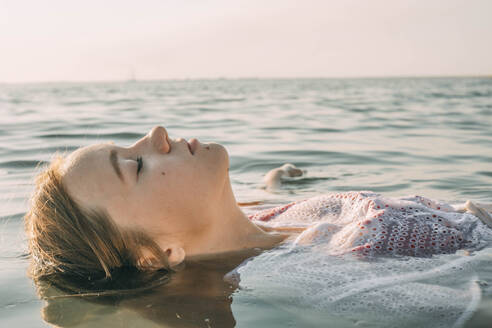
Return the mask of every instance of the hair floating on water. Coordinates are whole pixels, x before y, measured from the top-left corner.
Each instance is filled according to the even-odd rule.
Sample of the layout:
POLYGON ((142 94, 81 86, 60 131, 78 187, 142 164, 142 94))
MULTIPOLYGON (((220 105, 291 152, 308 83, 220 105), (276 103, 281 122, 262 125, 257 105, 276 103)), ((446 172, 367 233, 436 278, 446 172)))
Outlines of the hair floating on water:
POLYGON ((119 228, 104 209, 91 209, 78 204, 68 193, 62 182, 63 174, 61 169, 66 157, 56 154, 51 163, 37 175, 35 189, 30 201, 30 208, 25 217, 25 228, 28 238, 28 246, 31 262, 28 274, 37 283, 46 282, 70 294, 63 297, 109 295, 133 292, 149 289, 168 281, 170 272, 167 256, 151 237, 142 231, 123 229, 119 228))

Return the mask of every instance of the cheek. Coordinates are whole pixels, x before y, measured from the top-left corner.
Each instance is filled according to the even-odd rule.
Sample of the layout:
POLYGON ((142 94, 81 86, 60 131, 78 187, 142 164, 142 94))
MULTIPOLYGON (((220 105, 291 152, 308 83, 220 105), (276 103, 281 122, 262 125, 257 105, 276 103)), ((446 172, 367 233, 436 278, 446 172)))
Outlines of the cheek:
POLYGON ((191 161, 175 163, 167 163, 166 167, 161 168, 155 171, 153 175, 149 176, 148 185, 145 189, 144 195, 138 195, 144 199, 143 202, 149 211, 157 211, 168 214, 170 216, 178 216, 180 217, 199 214, 207 208, 212 200, 216 198, 223 188, 224 182, 228 174, 228 154, 223 146, 216 144, 210 146, 210 151, 191 161))
POLYGON ((112 199, 107 203, 105 207, 108 212, 110 216, 115 222, 119 226, 130 228, 140 228, 140 224, 141 218, 147 217, 147 213, 142 211, 142 204, 144 200, 134 197, 125 198, 121 197, 117 197, 112 199))
POLYGON ((199 182, 200 183, 199 175, 194 174, 195 171, 188 167, 188 170, 179 170, 171 168, 160 170, 156 176, 152 180, 152 191, 153 197, 152 205, 156 205, 160 208, 165 208, 168 212, 178 207, 188 206, 191 201, 199 196, 200 190, 199 182))

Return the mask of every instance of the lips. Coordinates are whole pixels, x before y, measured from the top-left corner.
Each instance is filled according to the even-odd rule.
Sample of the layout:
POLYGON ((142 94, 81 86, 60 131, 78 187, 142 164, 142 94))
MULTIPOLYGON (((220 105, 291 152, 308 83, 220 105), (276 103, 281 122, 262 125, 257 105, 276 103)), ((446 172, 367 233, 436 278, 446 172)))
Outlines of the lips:
POLYGON ((193 152, 191 146, 189 142, 187 142, 187 146, 191 154, 193 155, 193 152))
POLYGON ((192 155, 194 155, 199 146, 199 142, 196 138, 192 138, 188 143, 189 148, 192 155))

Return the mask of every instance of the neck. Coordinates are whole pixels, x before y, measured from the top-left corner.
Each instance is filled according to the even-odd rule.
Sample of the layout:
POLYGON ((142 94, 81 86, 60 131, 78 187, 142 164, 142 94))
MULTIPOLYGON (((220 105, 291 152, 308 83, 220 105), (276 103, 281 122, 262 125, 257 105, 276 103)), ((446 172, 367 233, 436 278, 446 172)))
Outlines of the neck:
POLYGON ((215 212, 211 214, 210 220, 211 224, 198 235, 190 237, 184 247, 187 257, 205 256, 214 254, 241 251, 253 248, 262 248, 267 249, 273 247, 285 239, 288 235, 277 233, 268 233, 264 231, 251 221, 242 211, 237 204, 230 183, 228 176, 221 196, 216 204, 220 204, 215 212))

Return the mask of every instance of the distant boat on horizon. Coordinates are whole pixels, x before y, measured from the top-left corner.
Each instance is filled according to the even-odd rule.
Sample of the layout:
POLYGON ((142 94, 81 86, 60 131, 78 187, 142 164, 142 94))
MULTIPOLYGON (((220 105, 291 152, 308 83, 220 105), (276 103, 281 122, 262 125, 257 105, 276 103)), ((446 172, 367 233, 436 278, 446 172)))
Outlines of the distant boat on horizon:
POLYGON ((136 79, 135 69, 134 71, 133 67, 131 70, 129 79, 126 80, 126 82, 130 83, 138 81, 136 79))

